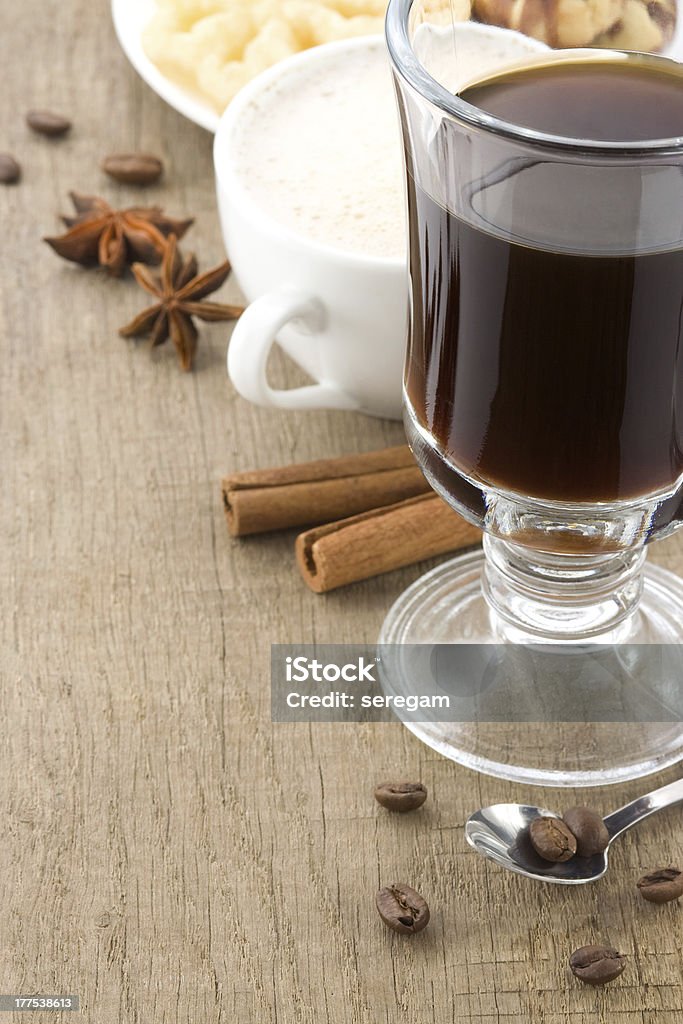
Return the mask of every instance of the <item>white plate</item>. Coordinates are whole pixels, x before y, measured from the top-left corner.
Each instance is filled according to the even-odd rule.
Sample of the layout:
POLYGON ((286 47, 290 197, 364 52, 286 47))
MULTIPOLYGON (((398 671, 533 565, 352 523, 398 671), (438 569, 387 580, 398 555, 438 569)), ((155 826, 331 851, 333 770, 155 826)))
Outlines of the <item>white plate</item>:
POLYGON ((220 117, 213 107, 203 98, 176 84, 169 79, 152 63, 143 50, 141 39, 143 29, 151 19, 156 7, 155 0, 112 0, 112 13, 115 30, 122 48, 130 62, 141 77, 161 98, 185 117, 211 132, 216 132, 220 117))
MULTIPOLYGON (((166 78, 145 54, 141 41, 142 31, 153 15, 156 5, 154 0, 112 0, 112 12, 115 29, 121 46, 132 65, 147 84, 172 107, 190 120, 212 132, 216 131, 220 117, 206 100, 166 78)), ((666 52, 667 56, 683 61, 683 12, 679 11, 675 36, 671 45, 666 52)))

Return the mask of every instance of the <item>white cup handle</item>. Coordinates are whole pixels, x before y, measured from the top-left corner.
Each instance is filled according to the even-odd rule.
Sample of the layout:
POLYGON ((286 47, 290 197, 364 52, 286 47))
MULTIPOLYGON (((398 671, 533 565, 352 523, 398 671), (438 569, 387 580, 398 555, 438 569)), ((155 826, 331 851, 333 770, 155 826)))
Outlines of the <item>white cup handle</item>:
POLYGON ((302 319, 311 331, 321 330, 324 319, 324 311, 321 303, 302 292, 284 289, 268 293, 252 302, 242 315, 234 328, 227 355, 228 373, 237 391, 245 398, 258 405, 289 409, 335 408, 340 409, 358 409, 358 402, 334 384, 323 381, 316 384, 287 390, 275 389, 268 384, 266 373, 268 355, 279 331, 293 319, 302 319))

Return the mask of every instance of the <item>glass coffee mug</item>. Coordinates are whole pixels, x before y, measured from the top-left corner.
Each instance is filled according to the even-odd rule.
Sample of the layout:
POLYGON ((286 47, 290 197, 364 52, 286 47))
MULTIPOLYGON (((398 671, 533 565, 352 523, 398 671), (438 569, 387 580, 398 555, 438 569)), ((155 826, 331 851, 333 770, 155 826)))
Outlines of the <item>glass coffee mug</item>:
MULTIPOLYGON (((413 453, 432 485, 451 506, 485 531, 483 552, 458 557, 424 576, 399 598, 384 623, 381 643, 500 645, 495 672, 510 696, 511 681, 533 676, 540 723, 544 694, 580 675, 582 707, 586 697, 585 667, 598 651, 615 653, 608 674, 619 686, 646 692, 650 721, 600 721, 544 722, 531 729, 512 722, 486 720, 486 703, 473 721, 406 723, 422 739, 451 758, 492 774, 534 783, 586 785, 638 777, 683 758, 683 729, 678 712, 653 720, 683 679, 676 655, 683 636, 683 581, 646 560, 645 544, 677 528, 683 487, 683 138, 623 144, 559 137, 509 124, 461 100, 445 87, 443 69, 458 53, 446 50, 448 1, 390 0, 386 33, 395 76, 406 156, 411 257, 411 329, 404 376, 404 419, 413 453), (538 664, 543 650, 552 658, 547 680, 538 664)), ((531 57, 524 64, 597 59, 663 61, 608 51, 555 51, 551 57, 531 57)), ((396 654, 384 677, 385 689, 406 694, 412 687, 410 663, 396 654)), ((486 658, 487 687, 491 695, 491 658, 486 658)), ((600 680, 593 681, 594 702, 601 700, 600 680)))

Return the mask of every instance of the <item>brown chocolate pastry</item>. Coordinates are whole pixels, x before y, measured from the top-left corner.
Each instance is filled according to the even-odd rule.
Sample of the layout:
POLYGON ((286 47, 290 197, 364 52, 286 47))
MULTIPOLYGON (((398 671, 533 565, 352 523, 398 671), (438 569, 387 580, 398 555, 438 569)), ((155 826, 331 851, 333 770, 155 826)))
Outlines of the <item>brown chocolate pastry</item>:
POLYGON ((474 15, 483 22, 519 31, 553 47, 580 47, 592 44, 597 37, 613 28, 623 17, 626 0, 474 0, 474 15))
POLYGON ((639 50, 647 52, 660 52, 669 44, 673 36, 676 24, 676 0, 625 0, 623 13, 615 25, 596 39, 594 45, 629 50, 639 50))

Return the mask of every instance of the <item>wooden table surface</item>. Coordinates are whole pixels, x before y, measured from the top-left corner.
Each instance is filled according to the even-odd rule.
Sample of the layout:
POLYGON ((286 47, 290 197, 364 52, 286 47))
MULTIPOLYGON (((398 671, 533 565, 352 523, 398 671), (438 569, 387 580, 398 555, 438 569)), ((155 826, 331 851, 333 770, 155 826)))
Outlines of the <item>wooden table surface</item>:
MULTIPOLYGON (((271 412, 250 406, 233 393, 225 373, 226 327, 203 327, 195 373, 183 376, 168 345, 154 354, 116 332, 146 301, 131 280, 118 281, 62 263, 39 239, 54 232, 70 188, 102 194, 114 202, 139 201, 139 194, 106 181, 97 164, 105 152, 140 147, 164 156, 165 183, 149 193, 171 213, 197 216, 190 239, 206 267, 224 258, 214 200, 210 136, 166 107, 134 74, 116 44, 106 0, 26 0, 3 7, 2 148, 14 152, 25 166, 22 184, 1 190, 0 416, 2 425, 0 544, 2 615, 0 906, 1 992, 81 995, 81 1019, 97 1024, 270 1024, 347 1024, 493 1022, 677 1024, 682 1020, 683 908, 642 904, 632 886, 642 869, 681 860, 680 812, 669 812, 619 842, 608 879, 579 891, 530 884, 485 863, 466 848, 462 823, 479 804, 527 798, 527 791, 454 766, 395 725, 273 725, 270 720, 269 651, 271 642, 372 640, 390 603, 425 567, 415 567, 320 598, 305 590, 293 568, 292 534, 231 543, 222 517, 218 480, 223 472, 370 449, 401 440, 401 426, 348 414, 271 412), (429 930, 411 942, 385 931, 374 910, 374 890, 395 879, 414 883, 434 909, 429 930), (606 991, 583 988, 566 973, 566 956, 576 945, 606 939, 630 955, 628 971, 606 991), (395 775, 423 779, 433 796, 421 812, 398 820, 374 806, 373 783, 395 775), (67 111, 76 123, 70 138, 55 143, 29 134, 22 120, 27 107, 67 111)), ((642 782, 588 795, 605 812, 646 788, 642 782)), ((683 571, 683 540, 668 540, 651 552, 653 560, 683 571)), ((44 1022, 50 1014, 7 1014, 1 1019, 44 1022)), ((543 793, 546 804, 562 806, 567 794, 543 793)), ((651 783, 676 778, 672 769, 651 783)))

